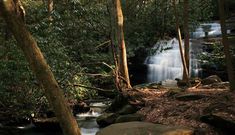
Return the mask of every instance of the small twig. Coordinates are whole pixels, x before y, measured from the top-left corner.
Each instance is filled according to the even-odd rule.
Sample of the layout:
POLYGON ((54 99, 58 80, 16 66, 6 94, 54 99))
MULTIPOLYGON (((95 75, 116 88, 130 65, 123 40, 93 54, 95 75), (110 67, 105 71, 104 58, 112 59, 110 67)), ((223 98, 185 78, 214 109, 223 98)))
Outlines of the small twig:
POLYGON ((101 63, 105 65, 108 67, 112 70, 113 70, 115 69, 106 63, 104 62, 101 63))
POLYGON ((116 92, 113 90, 106 90, 99 88, 88 86, 80 84, 73 84, 73 86, 77 87, 75 86, 80 87, 81 87, 89 89, 97 90, 97 91, 110 92, 116 92))
POLYGON ((107 40, 109 41, 106 41, 95 47, 97 49, 100 47, 105 46, 103 45, 107 44, 111 42, 111 40, 107 40))
POLYGON ((112 75, 104 74, 98 74, 84 73, 79 73, 75 75, 81 75, 94 76, 92 77, 96 76, 109 77, 112 75))

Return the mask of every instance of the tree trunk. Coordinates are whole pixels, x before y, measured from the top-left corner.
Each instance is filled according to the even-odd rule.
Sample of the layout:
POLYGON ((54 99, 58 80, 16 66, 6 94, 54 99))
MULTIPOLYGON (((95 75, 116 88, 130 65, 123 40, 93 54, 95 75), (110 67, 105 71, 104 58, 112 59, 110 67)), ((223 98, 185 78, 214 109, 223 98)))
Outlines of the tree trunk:
POLYGON ((110 17, 110 25, 111 31, 110 31, 111 49, 112 54, 114 62, 115 68, 113 71, 114 77, 115 77, 114 80, 115 85, 117 90, 120 91, 121 91, 121 88, 119 78, 119 65, 117 49, 118 49, 117 44, 117 40, 116 31, 115 27, 114 27, 116 23, 115 24, 116 17, 115 19, 114 3, 111 1, 109 1, 108 4, 107 9, 109 13, 110 17))
POLYGON ((15 14, 16 12, 17 16, 21 16, 20 17, 25 23, 25 13, 26 15, 25 10, 21 2, 21 0, 13 0, 15 5, 15 14))
POLYGON ((222 43, 224 47, 225 58, 227 67, 228 78, 230 83, 230 87, 231 91, 235 91, 235 75, 234 68, 232 62, 233 61, 231 56, 229 44, 227 36, 227 33, 225 21, 225 13, 224 4, 224 0, 218 0, 219 2, 219 8, 220 20, 222 35, 222 43))
POLYGON ((127 59, 125 43, 124 37, 123 26, 123 16, 121 7, 121 3, 120 0, 115 0, 115 5, 117 21, 117 35, 119 50, 120 50, 119 53, 119 60, 121 76, 122 76, 124 80, 125 79, 123 84, 124 86, 122 87, 127 88, 131 88, 129 77, 128 67, 127 63, 127 59))
MULTIPOLYGON (((190 71, 189 62, 189 38, 190 38, 189 35, 189 29, 188 25, 189 21, 188 22, 189 18, 189 0, 184 0, 184 46, 185 52, 184 50, 186 66, 188 70, 188 76, 189 74, 189 69, 190 71)), ((185 72, 183 72, 183 80, 187 80, 187 76, 185 72)))
POLYGON ((185 75, 185 78, 182 79, 186 79, 183 81, 189 82, 189 78, 188 71, 186 64, 186 62, 183 51, 182 42, 181 34, 179 26, 179 21, 176 5, 176 0, 173 0, 174 14, 175 14, 176 24, 177 37, 178 37, 179 46, 181 57, 182 62, 183 66, 183 71, 185 75))
POLYGON ((56 115, 59 121, 64 134, 65 135, 80 135, 80 129, 79 129, 76 121, 72 114, 71 110, 70 110, 66 101, 63 95, 63 93, 54 77, 53 73, 52 72, 46 62, 39 48, 38 47, 36 42, 32 35, 28 32, 25 25, 21 19, 15 14, 15 6, 12 0, 2 0, 4 1, 0 1, 0 9, 3 13, 3 16, 7 24, 11 30, 15 38, 18 43, 18 45, 22 50, 33 72, 35 73, 36 77, 45 90, 45 94, 50 104, 53 108, 56 115))
POLYGON ((48 17, 49 21, 52 21, 53 20, 52 15, 53 7, 54 3, 53 5, 53 0, 48 0, 48 6, 47 4, 48 8, 47 6, 48 12, 48 17))

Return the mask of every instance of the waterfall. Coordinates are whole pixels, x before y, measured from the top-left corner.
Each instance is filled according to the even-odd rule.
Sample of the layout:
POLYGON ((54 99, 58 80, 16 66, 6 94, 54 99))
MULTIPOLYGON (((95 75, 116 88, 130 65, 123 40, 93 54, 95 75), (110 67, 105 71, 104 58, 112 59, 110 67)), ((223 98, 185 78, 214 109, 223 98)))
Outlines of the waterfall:
MULTIPOLYGON (((183 69, 182 62, 180 54, 178 40, 174 38, 170 40, 162 40, 156 43, 153 49, 156 52, 152 55, 147 57, 145 61, 146 66, 147 64, 148 69, 147 80, 149 83, 153 82, 157 82, 167 80, 173 80, 176 78, 182 79, 183 73, 183 69)), ((198 73, 199 65, 196 58, 196 55, 190 53, 190 74, 197 77, 198 73)), ((192 47, 190 47, 190 52, 192 52, 192 47)))

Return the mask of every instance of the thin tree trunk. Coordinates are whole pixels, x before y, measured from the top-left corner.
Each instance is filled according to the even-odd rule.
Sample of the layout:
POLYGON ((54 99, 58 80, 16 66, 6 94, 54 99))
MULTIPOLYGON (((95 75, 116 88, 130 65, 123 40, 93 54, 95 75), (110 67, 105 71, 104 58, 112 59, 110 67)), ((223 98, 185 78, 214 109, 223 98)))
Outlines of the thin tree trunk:
POLYGON ((112 1, 109 1, 108 4, 107 8, 110 15, 110 26, 111 30, 110 33, 111 45, 111 49, 113 57, 115 68, 113 71, 114 77, 115 77, 114 80, 115 85, 117 90, 120 91, 121 91, 120 83, 119 78, 119 64, 117 50, 118 46, 117 48, 117 41, 116 30, 114 26, 115 26, 115 19, 116 21, 115 15, 114 6, 112 1))
POLYGON ((186 64, 186 62, 183 51, 182 42, 181 34, 179 26, 179 21, 176 5, 176 0, 173 0, 173 4, 175 17, 176 21, 176 29, 178 38, 179 46, 181 57, 182 62, 183 66, 183 71, 186 77, 182 79, 186 79, 183 81, 189 82, 189 78, 188 71, 186 64))
POLYGON ((39 48, 38 47, 36 42, 32 35, 27 30, 25 25, 21 19, 15 14, 15 8, 14 4, 12 0, 2 0, 4 1, 0 1, 0 9, 7 24, 11 30, 15 38, 18 43, 18 45, 22 50, 33 72, 35 73, 36 77, 45 90, 45 94, 50 104, 53 108, 56 115, 59 121, 64 134, 65 135, 80 135, 80 129, 79 129, 76 121, 72 114, 71 110, 70 110, 66 101, 63 95, 63 93, 54 77, 54 76, 42 54, 39 48))
POLYGON ((125 80, 124 82, 123 80, 123 85, 124 89, 127 88, 131 88, 129 76, 127 61, 126 49, 124 37, 123 26, 123 15, 121 7, 121 3, 120 0, 113 0, 115 4, 115 10, 117 21, 116 19, 117 27, 117 31, 116 37, 117 35, 117 40, 119 48, 119 66, 121 74, 121 75, 125 80))
MULTIPOLYGON (((187 74, 188 73, 189 76, 189 69, 190 71, 189 62, 189 38, 190 38, 189 35, 189 29, 188 25, 189 21, 188 22, 189 18, 189 0, 184 0, 184 46, 185 52, 184 50, 186 66, 188 70, 187 74)), ((187 76, 185 72, 183 72, 183 80, 187 80, 187 76)))
POLYGON ((222 43, 224 47, 225 59, 227 67, 228 78, 230 83, 230 87, 231 91, 235 91, 235 75, 234 68, 232 63, 232 59, 230 51, 229 42, 228 42, 226 26, 225 21, 225 13, 224 0, 218 0, 219 2, 219 6, 220 20, 222 35, 222 43))
POLYGON ((48 0, 47 8, 48 10, 48 17, 49 21, 52 21, 53 20, 52 15, 53 8, 54 4, 53 5, 53 0, 48 0))

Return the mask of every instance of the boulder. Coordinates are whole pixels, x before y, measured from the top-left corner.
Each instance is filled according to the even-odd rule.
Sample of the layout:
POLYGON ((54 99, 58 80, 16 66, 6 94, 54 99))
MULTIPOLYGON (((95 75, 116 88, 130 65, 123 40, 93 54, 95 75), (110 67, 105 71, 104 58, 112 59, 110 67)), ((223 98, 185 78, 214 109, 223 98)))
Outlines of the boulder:
POLYGON ((224 134, 231 135, 235 133, 235 121, 229 120, 216 115, 217 114, 210 114, 208 115, 204 115, 200 117, 200 119, 201 121, 206 123, 218 129, 224 133, 224 134))
POLYGON ((168 126, 159 124, 155 124, 146 122, 128 122, 124 123, 119 123, 111 125, 105 128, 100 130, 96 135, 193 135, 194 133, 195 132, 191 129, 183 127, 173 126, 168 126))
POLYGON ((123 96, 124 95, 120 94, 116 96, 114 100, 113 100, 111 104, 106 110, 106 112, 116 112, 121 108, 127 104, 128 104, 128 98, 123 96))
POLYGON ((202 84, 205 85, 213 84, 214 83, 219 83, 223 81, 216 75, 211 75, 213 76, 210 76, 202 80, 202 84))
POLYGON ((129 114, 125 115, 121 115, 116 119, 115 123, 129 122, 134 121, 141 121, 143 118, 143 116, 139 114, 129 114))
POLYGON ((131 114, 136 112, 137 110, 137 108, 129 104, 125 105, 118 111, 118 114, 122 114, 120 115, 127 114, 131 114))
POLYGON ((96 121, 97 123, 100 127, 104 127, 114 123, 118 116, 118 114, 112 113, 105 113, 101 115, 102 116, 97 117, 96 121))

